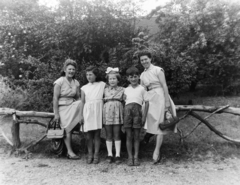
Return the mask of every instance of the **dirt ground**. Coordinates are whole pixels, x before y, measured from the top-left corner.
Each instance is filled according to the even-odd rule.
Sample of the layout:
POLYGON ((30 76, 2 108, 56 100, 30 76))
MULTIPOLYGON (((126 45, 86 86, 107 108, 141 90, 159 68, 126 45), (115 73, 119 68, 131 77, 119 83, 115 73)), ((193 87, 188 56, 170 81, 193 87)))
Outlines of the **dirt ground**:
POLYGON ((58 158, 52 157, 48 158, 44 157, 32 156, 32 158, 27 160, 20 157, 10 156, 0 147, 0 185, 31 185, 35 184, 54 185, 71 185, 82 184, 80 185, 103 184, 152 184, 150 185, 159 184, 178 185, 182 184, 207 185, 228 185, 232 184, 237 185, 240 181, 240 159, 234 157, 226 159, 215 157, 210 154, 204 159, 198 158, 198 160, 175 161, 164 159, 162 163, 157 165, 152 165, 150 161, 141 160, 141 165, 138 167, 128 167, 124 159, 121 165, 111 164, 107 164, 103 158, 98 165, 91 164, 91 165, 86 164, 86 157, 84 154, 81 160, 74 161, 63 158, 58 158))
MULTIPOLYGON (((148 146, 142 147, 140 151, 140 159, 141 165, 138 167, 127 167, 126 162, 127 156, 126 151, 122 153, 123 160, 120 165, 112 164, 107 164, 104 159, 106 155, 106 148, 102 147, 101 160, 98 165, 86 165, 86 152, 80 149, 83 145, 77 136, 73 142, 75 151, 79 151, 81 155, 81 160, 74 161, 66 159, 65 157, 57 158, 49 151, 49 140, 45 140, 32 150, 32 157, 27 160, 22 158, 23 156, 9 155, 10 148, 0 133, 0 185, 77 185, 75 184, 84 185, 100 185, 104 184, 111 185, 125 184, 166 185, 187 185, 191 184, 198 185, 240 185, 240 145, 230 143, 218 137, 205 126, 201 125, 190 137, 186 139, 184 146, 179 146, 179 135, 169 135, 164 138, 164 143, 162 149, 163 159, 161 164, 155 165, 151 165, 151 158, 154 147, 154 141, 150 142, 148 146)), ((224 133, 234 138, 240 138, 239 132, 240 128, 240 117, 232 115, 217 115, 210 118, 211 123, 217 128, 224 133)), ((44 131, 40 126, 21 125, 21 140, 25 146, 29 141, 38 139, 44 131)), ((195 100, 197 104, 212 105, 224 105, 229 104, 239 108, 240 97, 234 98, 210 98, 200 98, 195 100)), ((189 118, 179 123, 179 128, 187 133, 191 130, 198 121, 189 118)), ((11 119, 0 120, 0 125, 9 138, 11 138, 11 131, 10 129, 11 119)), ((203 117, 207 115, 202 114, 203 117)))

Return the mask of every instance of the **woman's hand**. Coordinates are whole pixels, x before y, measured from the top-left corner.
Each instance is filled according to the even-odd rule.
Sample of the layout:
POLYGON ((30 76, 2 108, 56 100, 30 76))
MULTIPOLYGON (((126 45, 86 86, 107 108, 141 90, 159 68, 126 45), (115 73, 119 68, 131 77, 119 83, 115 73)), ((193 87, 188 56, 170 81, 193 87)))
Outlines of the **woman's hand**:
POLYGON ((167 110, 171 107, 170 102, 169 100, 165 102, 165 109, 167 110))
POLYGON ((58 122, 59 124, 60 118, 59 114, 55 114, 54 118, 54 122, 55 120, 57 124, 58 122))
POLYGON ((80 125, 83 125, 84 123, 84 118, 82 116, 80 119, 80 125))

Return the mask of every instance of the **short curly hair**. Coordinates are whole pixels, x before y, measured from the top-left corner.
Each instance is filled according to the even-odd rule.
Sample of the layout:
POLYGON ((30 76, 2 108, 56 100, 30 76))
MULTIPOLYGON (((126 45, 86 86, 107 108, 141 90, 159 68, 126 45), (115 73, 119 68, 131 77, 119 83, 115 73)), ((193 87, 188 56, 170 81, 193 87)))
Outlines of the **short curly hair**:
POLYGON ((128 68, 126 71, 127 76, 139 75, 140 74, 138 69, 137 68, 133 66, 133 67, 128 68))
MULTIPOLYGON (((64 63, 63 68, 61 72, 61 76, 65 76, 66 75, 64 70, 68 67, 67 66, 71 65, 76 69, 77 68, 77 64, 76 61, 75 61, 71 59, 66 59, 64 63)), ((74 80, 75 76, 75 74, 73 77, 74 80)))

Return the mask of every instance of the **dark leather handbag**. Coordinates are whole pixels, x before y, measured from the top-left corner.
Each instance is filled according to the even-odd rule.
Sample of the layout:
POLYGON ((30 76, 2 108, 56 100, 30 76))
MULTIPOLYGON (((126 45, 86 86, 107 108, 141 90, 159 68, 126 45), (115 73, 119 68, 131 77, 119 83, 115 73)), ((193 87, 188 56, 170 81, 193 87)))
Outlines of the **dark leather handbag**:
POLYGON ((173 115, 172 111, 170 109, 166 111, 165 110, 164 120, 163 122, 159 124, 159 128, 162 130, 167 130, 165 129, 174 130, 175 126, 179 121, 179 118, 178 117, 173 115))
POLYGON ((60 139, 64 137, 64 129, 61 128, 59 123, 58 122, 54 120, 55 121, 50 122, 48 126, 47 134, 47 138, 52 139, 60 139))

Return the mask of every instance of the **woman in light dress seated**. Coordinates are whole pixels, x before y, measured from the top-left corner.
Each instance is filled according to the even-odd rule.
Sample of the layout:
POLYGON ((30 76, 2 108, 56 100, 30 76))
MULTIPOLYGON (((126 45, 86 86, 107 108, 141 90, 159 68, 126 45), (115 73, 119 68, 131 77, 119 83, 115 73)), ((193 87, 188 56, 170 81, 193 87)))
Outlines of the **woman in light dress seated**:
POLYGON ((63 73, 62 71, 61 77, 54 82, 54 92, 53 103, 54 115, 54 120, 61 123, 60 124, 61 128, 64 128, 66 136, 64 138, 64 142, 66 146, 67 150, 67 157, 70 159, 79 159, 80 157, 75 154, 72 149, 71 143, 72 131, 75 126, 83 120, 83 116, 81 114, 83 107, 83 105, 80 99, 80 92, 79 88, 80 84, 79 83, 75 78, 75 73, 77 65, 76 62, 70 59, 67 59, 64 64, 63 73))

